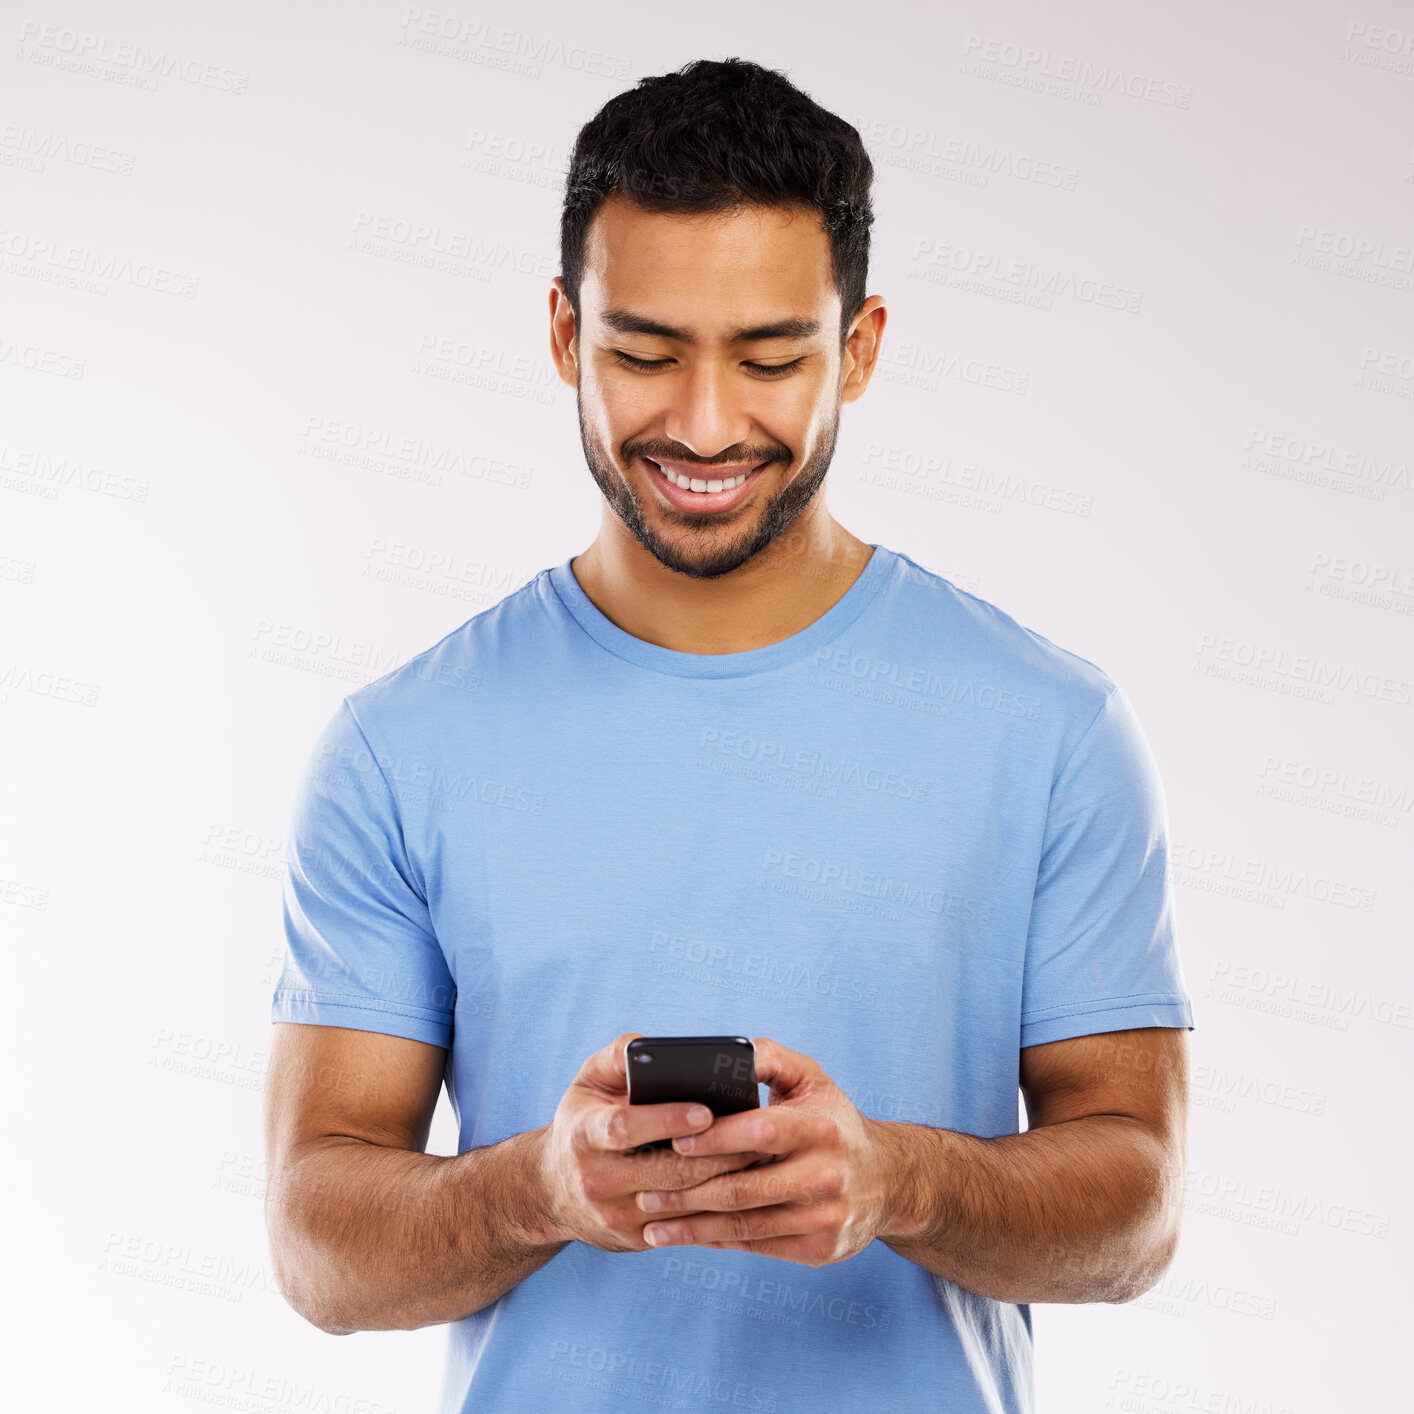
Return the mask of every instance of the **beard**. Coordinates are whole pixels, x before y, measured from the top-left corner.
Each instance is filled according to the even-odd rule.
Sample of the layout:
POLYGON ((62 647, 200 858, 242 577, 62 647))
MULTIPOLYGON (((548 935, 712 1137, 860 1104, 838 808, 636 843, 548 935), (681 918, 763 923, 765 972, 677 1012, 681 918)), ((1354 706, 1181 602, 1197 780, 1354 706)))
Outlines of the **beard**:
MULTIPOLYGON (((839 404, 814 453, 803 463, 797 475, 784 486, 757 516, 755 524, 736 529, 725 520, 714 523, 710 514, 697 515, 669 510, 665 515, 684 528, 681 537, 665 538, 648 522, 640 500, 626 477, 600 452, 587 427, 580 389, 575 391, 580 434, 587 466, 606 501, 641 545, 668 569, 699 579, 711 579, 732 572, 761 552, 793 522, 820 489, 833 458, 840 421, 839 404)), ((788 464, 789 451, 777 446, 764 456, 723 459, 788 464)), ((632 442, 624 443, 626 465, 639 455, 632 442)))

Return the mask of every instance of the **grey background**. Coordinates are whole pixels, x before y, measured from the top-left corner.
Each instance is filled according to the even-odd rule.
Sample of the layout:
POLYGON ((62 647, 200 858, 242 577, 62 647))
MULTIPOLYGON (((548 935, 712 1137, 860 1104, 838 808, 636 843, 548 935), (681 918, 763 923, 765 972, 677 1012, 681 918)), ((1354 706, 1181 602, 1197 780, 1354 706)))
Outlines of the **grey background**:
MULTIPOLYGON (((1164 1283, 1130 1306, 1033 1307, 1043 1411, 1387 1408, 1403 1343, 1410 1143, 1399 1105, 1414 1043, 1414 987, 1408 955, 1414 580, 1414 15, 1398 4, 717 5, 701 10, 540 3, 521 5, 14 5, 0 17, 0 681, 8 1131, 22 1159, 11 1178, 14 1361, 6 1375, 33 1408, 298 1410, 313 1391, 339 1409, 430 1409, 441 1379, 442 1331, 329 1338, 292 1315, 274 1289, 262 1225, 259 1091, 278 956, 281 834, 296 771, 339 699, 592 540, 600 506, 547 345, 561 172, 577 127, 636 77, 734 53, 772 64, 861 128, 878 165, 872 291, 890 302, 882 365, 864 401, 847 408, 827 492, 833 513, 859 536, 904 552, 1106 670, 1131 693, 1169 793, 1181 949, 1198 1022, 1186 1238, 1164 1283)), ((445 1111, 433 1143, 455 1147, 445 1111)))

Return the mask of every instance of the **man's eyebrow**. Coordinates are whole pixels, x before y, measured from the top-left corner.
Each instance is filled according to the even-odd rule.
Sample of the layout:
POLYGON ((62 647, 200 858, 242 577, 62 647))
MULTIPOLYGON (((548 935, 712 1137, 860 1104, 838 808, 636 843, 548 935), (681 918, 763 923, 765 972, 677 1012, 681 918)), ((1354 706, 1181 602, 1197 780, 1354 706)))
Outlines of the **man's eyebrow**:
MULTIPOLYGON (((636 333, 666 338, 690 345, 697 343, 697 338, 691 331, 671 326, 624 309, 609 309, 602 312, 600 318, 605 325, 619 333, 636 333)), ((817 334, 821 328, 818 320, 800 317, 789 317, 754 326, 737 329, 728 335, 727 343, 735 344, 775 339, 804 338, 817 334)))

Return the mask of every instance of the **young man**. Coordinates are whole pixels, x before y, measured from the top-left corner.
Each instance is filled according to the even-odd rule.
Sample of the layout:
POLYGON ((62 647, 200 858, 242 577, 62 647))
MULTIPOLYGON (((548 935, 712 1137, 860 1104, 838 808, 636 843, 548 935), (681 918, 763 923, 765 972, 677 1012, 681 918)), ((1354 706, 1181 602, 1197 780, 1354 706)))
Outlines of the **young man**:
POLYGON ((865 292, 872 169, 857 132, 768 69, 733 59, 646 80, 607 103, 577 138, 562 216, 563 270, 548 299, 553 357, 577 396, 585 458, 606 502, 597 540, 340 704, 310 757, 290 820, 285 916, 288 945, 267 1094, 271 1240, 280 1284, 296 1310, 330 1333, 454 1323, 443 1410, 620 1410, 638 1401, 690 1409, 1027 1411, 1032 1407, 1030 1302, 1126 1302, 1154 1285, 1173 1257, 1181 1223, 1191 1008, 1176 950, 1161 781, 1127 697, 1104 672, 896 552, 859 540, 830 517, 822 490, 841 410, 868 387, 887 314, 865 292), (681 1103, 628 1106, 622 1048, 633 1035, 752 1035, 769 1104, 706 1124, 681 1103), (461 1125, 457 1157, 421 1152, 444 1079, 461 1125))

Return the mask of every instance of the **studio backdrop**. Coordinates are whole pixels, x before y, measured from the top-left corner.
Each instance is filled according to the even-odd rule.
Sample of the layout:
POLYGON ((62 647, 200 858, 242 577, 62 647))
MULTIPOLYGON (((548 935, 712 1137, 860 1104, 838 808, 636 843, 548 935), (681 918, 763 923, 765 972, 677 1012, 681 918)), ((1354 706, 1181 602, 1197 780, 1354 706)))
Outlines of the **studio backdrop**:
MULTIPOLYGON (((1196 1020, 1184 1238, 1170 1272, 1132 1304, 1035 1307, 1038 1408, 1053 1414, 1389 1410, 1405 1390, 1410 1142, 1400 1110, 1414 1051, 1409 892, 1414 825, 1414 13, 1394 0, 1172 5, 725 3, 703 9, 607 3, 120 5, 32 0, 0 16, 0 925, 5 933, 10 1339, 0 1401, 22 1409, 422 1411, 435 1407, 445 1332, 327 1336, 294 1314, 275 1286, 264 1229, 260 1105, 281 939, 282 836, 299 767, 342 696, 396 667, 595 537, 601 502, 582 457, 573 396, 550 363, 548 306, 568 145, 612 93, 697 57, 744 56, 775 67, 858 128, 877 167, 870 290, 891 312, 873 385, 844 414, 825 493, 834 516, 1105 669, 1133 701, 1167 788, 1178 939, 1196 1020)), ((456 1147, 445 1096, 429 1147, 456 1147)))

